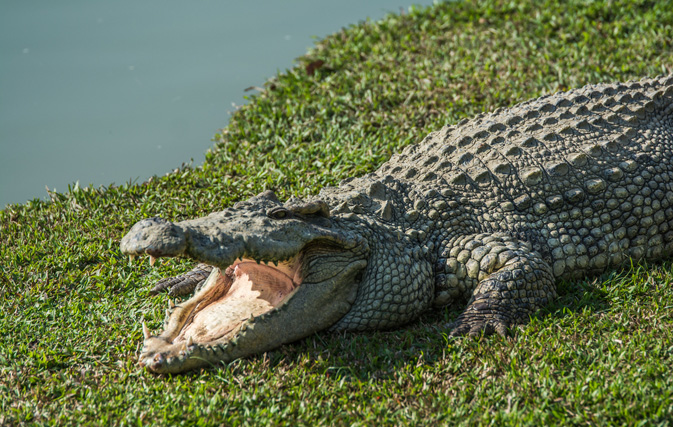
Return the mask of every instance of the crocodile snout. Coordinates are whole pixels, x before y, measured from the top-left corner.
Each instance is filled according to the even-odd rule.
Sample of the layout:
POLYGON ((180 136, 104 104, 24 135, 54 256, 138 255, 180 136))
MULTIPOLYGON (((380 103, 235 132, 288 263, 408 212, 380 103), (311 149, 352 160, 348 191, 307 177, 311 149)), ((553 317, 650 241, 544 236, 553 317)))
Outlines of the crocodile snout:
POLYGON ((186 237, 183 228, 178 225, 157 217, 153 217, 137 222, 126 235, 122 238, 120 246, 123 253, 130 255, 136 255, 147 254, 153 257, 170 256, 176 256, 184 253, 186 246, 186 237))

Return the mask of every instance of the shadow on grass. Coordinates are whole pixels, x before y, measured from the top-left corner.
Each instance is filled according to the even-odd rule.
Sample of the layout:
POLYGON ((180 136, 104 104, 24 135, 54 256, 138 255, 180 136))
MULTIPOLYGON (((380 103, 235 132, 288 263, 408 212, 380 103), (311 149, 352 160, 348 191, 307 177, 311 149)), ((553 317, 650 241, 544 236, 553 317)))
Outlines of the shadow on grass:
POLYGON ((566 281, 562 281, 557 284, 557 292, 558 296, 556 300, 535 315, 538 318, 563 318, 569 316, 573 313, 583 311, 587 309, 593 312, 599 312, 605 310, 609 307, 608 294, 597 286, 602 282, 601 277, 590 280, 581 280, 570 282, 566 281))

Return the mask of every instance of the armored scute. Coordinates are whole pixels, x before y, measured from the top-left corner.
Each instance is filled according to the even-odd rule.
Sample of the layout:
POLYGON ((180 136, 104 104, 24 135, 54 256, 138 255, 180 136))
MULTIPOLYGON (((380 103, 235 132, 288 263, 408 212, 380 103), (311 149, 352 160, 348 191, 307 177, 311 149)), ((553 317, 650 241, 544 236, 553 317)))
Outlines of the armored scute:
POLYGON ((322 330, 363 330, 398 327, 434 306, 463 304, 465 308, 453 325, 451 335, 505 333, 509 326, 522 323, 556 296, 556 281, 595 275, 633 260, 669 258, 673 251, 673 75, 621 84, 601 84, 543 97, 450 126, 430 134, 418 145, 408 147, 372 174, 342 182, 338 188, 324 188, 316 199, 281 202, 270 191, 204 218, 174 224, 155 218, 138 222, 121 242, 124 253, 156 256, 187 256, 203 263, 189 274, 160 282, 157 287, 178 294, 197 290, 193 297, 169 309, 164 331, 155 337, 147 330, 140 363, 155 372, 178 372, 263 352, 322 330))

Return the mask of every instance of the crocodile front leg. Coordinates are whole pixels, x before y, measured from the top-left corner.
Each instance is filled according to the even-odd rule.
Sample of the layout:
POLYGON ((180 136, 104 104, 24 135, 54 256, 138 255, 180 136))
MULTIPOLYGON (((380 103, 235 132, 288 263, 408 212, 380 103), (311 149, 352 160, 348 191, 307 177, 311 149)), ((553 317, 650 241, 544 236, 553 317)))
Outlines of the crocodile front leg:
MULTIPOLYGON (((465 279, 477 285, 473 288, 467 307, 452 325, 451 337, 466 335, 474 336, 483 333, 487 335, 495 333, 506 336, 508 328, 516 324, 527 323, 531 315, 545 306, 556 297, 556 288, 552 268, 527 243, 518 241, 510 237, 504 239, 500 236, 486 238, 478 249, 471 249, 469 257, 461 256, 466 253, 463 248, 458 255, 458 259, 464 261, 470 274, 465 279), (475 261, 474 257, 480 258, 477 263, 474 269, 475 261)), ((474 242, 478 241, 479 236, 466 245, 468 249, 475 246, 474 242)))
POLYGON ((213 268, 212 266, 200 263, 190 271, 184 274, 178 276, 165 278, 156 283, 154 287, 151 289, 150 294, 154 295, 168 288, 170 296, 178 296, 188 294, 200 288, 210 274, 213 268))

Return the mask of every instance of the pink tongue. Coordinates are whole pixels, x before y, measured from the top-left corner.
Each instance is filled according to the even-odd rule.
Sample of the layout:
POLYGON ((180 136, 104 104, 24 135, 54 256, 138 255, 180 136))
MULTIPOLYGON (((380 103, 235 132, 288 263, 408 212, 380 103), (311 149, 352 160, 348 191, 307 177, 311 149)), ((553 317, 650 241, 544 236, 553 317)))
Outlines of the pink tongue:
POLYGON ((237 265, 234 270, 234 280, 225 297, 203 308, 195 315, 191 324, 184 328, 175 341, 181 341, 192 335, 194 343, 200 343, 209 342, 233 333, 242 322, 253 316, 257 316, 269 311, 280 303, 294 288, 292 281, 287 275, 270 267, 252 262, 244 262, 237 265))

